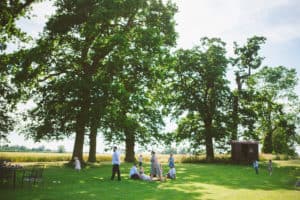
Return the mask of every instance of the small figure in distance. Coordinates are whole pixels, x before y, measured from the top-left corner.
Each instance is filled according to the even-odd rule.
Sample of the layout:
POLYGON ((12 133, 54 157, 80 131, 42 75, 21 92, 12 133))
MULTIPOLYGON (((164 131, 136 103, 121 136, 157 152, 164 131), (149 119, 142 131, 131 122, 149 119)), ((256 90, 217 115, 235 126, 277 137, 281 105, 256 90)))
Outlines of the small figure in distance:
POLYGON ((143 159, 142 154, 140 154, 138 159, 139 165, 139 167, 142 167, 143 161, 143 159))
POLYGON ((78 158, 79 157, 74 157, 74 160, 75 170, 79 172, 81 169, 81 164, 78 158))
POLYGON ((134 164, 130 170, 129 178, 130 177, 132 179, 140 179, 139 173, 137 169, 137 165, 135 162, 134 164))
POLYGON ((270 177, 272 174, 272 160, 269 160, 268 166, 268 170, 270 177))
POLYGON ((168 160, 169 166, 170 168, 175 167, 175 161, 172 153, 171 152, 169 159, 168 160))
POLYGON ((258 162, 259 161, 255 160, 254 159, 253 166, 255 170, 256 174, 258 174, 258 162))

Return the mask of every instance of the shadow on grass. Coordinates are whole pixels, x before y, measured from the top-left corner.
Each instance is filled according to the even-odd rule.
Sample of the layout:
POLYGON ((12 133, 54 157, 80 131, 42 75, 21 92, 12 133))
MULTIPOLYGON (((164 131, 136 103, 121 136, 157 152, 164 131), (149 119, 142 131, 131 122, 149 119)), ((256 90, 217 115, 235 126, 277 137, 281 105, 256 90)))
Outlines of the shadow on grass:
POLYGON ((170 182, 148 182, 137 180, 132 180, 127 177, 127 173, 131 166, 127 165, 123 165, 121 169, 122 171, 122 181, 110 181, 111 169, 111 165, 101 165, 98 167, 94 167, 83 170, 78 173, 72 169, 65 167, 47 167, 44 173, 44 184, 31 188, 27 187, 25 188, 19 187, 15 190, 3 189, 0 188, 1 198, 5 199, 24 200, 30 199, 39 200, 45 199, 50 200, 64 199, 68 200, 75 199, 123 199, 154 199, 161 200, 170 198, 173 199, 197 199, 202 196, 202 192, 201 187, 194 191, 179 188, 177 189, 165 187, 163 185, 174 184, 170 182))
MULTIPOLYGON (((5 188, 0 188, 1 199, 27 200, 28 199, 41 200, 45 199, 49 200, 64 199, 68 200, 75 199, 143 199, 147 200, 154 199, 160 200, 167 199, 199 199, 208 193, 208 188, 218 186, 234 189, 267 190, 276 190, 280 189, 293 190, 295 182, 300 173, 299 167, 289 166, 274 166, 273 176, 269 176, 265 165, 262 165, 257 176, 251 166, 228 165, 214 164, 180 164, 176 165, 177 175, 177 179, 164 182, 148 182, 137 180, 132 180, 128 178, 128 174, 131 164, 123 164, 121 167, 122 181, 110 181, 111 167, 109 164, 100 165, 88 167, 79 172, 66 167, 54 166, 50 166, 45 169, 44 176, 44 183, 35 187, 21 187, 17 186, 16 190, 5 188)), ((149 166, 145 166, 145 171, 149 173, 149 166)), ((167 172, 167 167, 164 171, 167 172)))

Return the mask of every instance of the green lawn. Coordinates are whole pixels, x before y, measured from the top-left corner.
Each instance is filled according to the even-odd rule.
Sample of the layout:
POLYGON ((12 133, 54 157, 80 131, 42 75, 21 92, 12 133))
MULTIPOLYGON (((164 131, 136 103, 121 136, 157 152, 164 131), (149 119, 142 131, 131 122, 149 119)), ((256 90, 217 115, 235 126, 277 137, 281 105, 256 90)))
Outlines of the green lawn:
MULTIPOLYGON (((177 164, 177 179, 163 182, 146 182, 128 179, 128 175, 130 164, 121 164, 122 181, 110 181, 111 169, 110 163, 100 164, 88 167, 77 173, 72 169, 59 164, 55 165, 47 165, 44 174, 44 179, 43 183, 32 187, 28 184, 21 188, 19 184, 15 190, 2 184, 0 190, 0 200, 67 200, 122 199, 152 200, 181 199, 186 200, 193 199, 214 200, 212 199, 232 200, 259 199, 274 200, 300 200, 300 190, 295 187, 296 178, 300 178, 300 160, 296 161, 279 161, 274 164, 274 171, 272 176, 268 175, 264 165, 261 165, 259 175, 255 174, 253 169, 249 166, 214 164, 177 164), (54 183, 54 181, 59 181, 62 183, 54 183)), ((149 171, 148 165, 145 171, 149 171)))

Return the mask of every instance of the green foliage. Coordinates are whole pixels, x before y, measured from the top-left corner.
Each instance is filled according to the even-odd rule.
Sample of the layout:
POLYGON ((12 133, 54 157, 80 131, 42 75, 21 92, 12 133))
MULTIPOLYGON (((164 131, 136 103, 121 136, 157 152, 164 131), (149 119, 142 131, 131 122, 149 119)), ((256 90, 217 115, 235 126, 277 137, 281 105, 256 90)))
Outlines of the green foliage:
POLYGON ((240 47, 235 41, 234 44, 234 53, 237 57, 232 59, 232 63, 233 65, 238 67, 238 70, 235 72, 242 76, 251 74, 251 69, 256 69, 260 67, 263 59, 263 57, 259 56, 259 50, 261 49, 261 45, 265 43, 266 39, 265 37, 255 36, 252 37, 247 39, 247 43, 244 46, 240 47))
POLYGON ((10 59, 9 55, 5 53, 6 48, 8 43, 17 40, 25 41, 28 39, 22 31, 16 26, 15 22, 21 17, 25 16, 30 7, 34 0, 19 1, 10 1, 4 0, 0 2, 0 76, 0 136, 0 140, 6 140, 9 132, 13 130, 15 121, 12 112, 14 111, 16 103, 19 100, 20 96, 18 93, 11 80, 12 78, 10 69, 8 64, 7 64, 10 59))
POLYGON ((235 57, 231 59, 231 63, 235 69, 235 81, 238 87, 232 93, 233 99, 232 103, 231 124, 231 140, 237 140, 241 136, 247 139, 258 139, 258 136, 254 134, 254 125, 257 118, 256 113, 252 110, 250 105, 253 100, 251 91, 243 89, 244 83, 248 80, 252 73, 250 72, 253 70, 259 68, 263 59, 259 54, 259 50, 261 49, 261 45, 265 43, 266 38, 264 37, 253 36, 247 40, 247 42, 244 46, 240 47, 235 41, 234 46, 234 51, 235 57), (243 129, 238 129, 240 125, 243 129))
POLYGON ((179 126, 177 133, 179 140, 190 138, 193 146, 198 146, 201 144, 206 144, 207 159, 213 159, 213 153, 212 138, 219 139, 225 132, 222 125, 226 118, 224 112, 226 109, 226 104, 229 92, 228 82, 225 78, 226 69, 228 61, 225 55, 225 43, 216 38, 204 38, 200 40, 201 46, 197 46, 190 50, 185 50, 181 49, 176 52, 176 61, 170 70, 168 83, 166 85, 166 89, 170 95, 167 96, 169 105, 173 107, 172 115, 177 117, 185 113, 185 117, 179 122, 179 126))
POLYGON ((270 153, 274 152, 277 153, 281 153, 294 154, 295 150, 294 147, 299 141, 296 139, 299 137, 295 130, 297 129, 298 120, 299 100, 294 90, 298 80, 295 69, 289 69, 280 65, 279 67, 264 67, 249 79, 248 86, 253 93, 254 100, 252 107, 255 111, 259 120, 256 122, 257 126, 257 132, 262 132, 265 134, 261 138, 264 142, 263 151, 270 153))
POLYGON ((7 43, 12 41, 14 39, 19 39, 22 41, 26 41, 26 37, 24 32, 17 27, 15 23, 20 17, 24 17, 30 8, 31 4, 37 1, 38 0, 26 0, 22 1, 18 0, 13 1, 3 0, 0 3, 0 52, 4 51, 7 47, 7 43))
POLYGON ((82 154, 84 134, 88 131, 102 128, 108 141, 122 142, 125 138, 124 134, 125 130, 137 134, 136 138, 148 139, 150 135, 157 133, 162 122, 158 108, 153 99, 151 94, 159 74, 158 66, 164 65, 164 58, 175 43, 176 37, 174 15, 177 8, 170 2, 164 3, 160 1, 146 0, 138 1, 134 0, 118 1, 89 1, 56 0, 57 11, 49 20, 43 33, 36 46, 27 50, 19 50, 17 59, 11 62, 14 64, 15 81, 21 89, 27 92, 28 97, 33 98, 37 106, 28 115, 31 122, 25 132, 29 136, 36 140, 47 139, 60 139, 76 132, 75 154, 82 154), (109 135, 114 130, 113 135, 109 135))

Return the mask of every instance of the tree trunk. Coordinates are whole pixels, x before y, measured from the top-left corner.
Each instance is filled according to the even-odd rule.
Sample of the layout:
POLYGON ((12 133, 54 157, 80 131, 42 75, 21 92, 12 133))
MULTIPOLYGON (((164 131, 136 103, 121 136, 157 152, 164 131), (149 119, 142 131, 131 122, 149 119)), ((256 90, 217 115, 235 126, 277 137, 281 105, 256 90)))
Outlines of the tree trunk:
POLYGON ((272 136, 273 135, 272 122, 271 114, 272 110, 272 106, 270 102, 268 102, 268 107, 267 111, 268 113, 267 118, 268 126, 268 130, 263 142, 263 147, 262 151, 265 153, 272 153, 273 149, 272 136))
POLYGON ((233 102, 233 106, 232 121, 233 125, 232 123, 232 133, 231 140, 237 140, 238 136, 237 137, 238 133, 238 105, 239 99, 238 94, 235 94, 234 97, 233 102))
POLYGON ((97 126, 96 122, 93 121, 96 121, 92 119, 91 129, 89 137, 90 141, 88 142, 90 142, 90 146, 89 153, 88 162, 96 162, 96 151, 97 135, 97 126))
POLYGON ((84 89, 82 95, 82 104, 81 109, 78 115, 77 114, 76 129, 76 134, 73 152, 72 159, 73 161, 74 157, 78 157, 79 161, 82 163, 84 163, 83 156, 83 148, 84 142, 85 128, 87 123, 88 117, 88 113, 90 104, 89 93, 88 88, 84 89))
POLYGON ((272 138, 272 132, 268 131, 268 132, 265 137, 263 142, 263 146, 262 151, 265 153, 272 153, 273 149, 272 138))
MULTIPOLYGON (((81 121, 81 117, 79 116, 77 120, 76 126, 76 134, 74 146, 73 151, 72 159, 73 161, 74 157, 78 157, 79 160, 82 164, 83 162, 83 154, 84 136, 85 125, 84 121, 81 121)), ((81 115, 80 113, 79 115, 81 115)))
POLYGON ((125 131, 125 143, 126 147, 125 154, 125 161, 128 162, 134 162, 135 160, 134 146, 135 144, 135 137, 133 132, 125 131))
POLYGON ((237 140, 238 138, 238 133, 239 115, 239 96, 241 92, 242 88, 242 84, 240 75, 238 74, 240 73, 236 73, 237 92, 238 93, 234 94, 233 105, 232 122, 232 133, 231 140, 237 140))
POLYGON ((206 122, 205 125, 205 137, 206 153, 206 160, 211 161, 215 160, 214 159, 214 151, 213 147, 212 132, 212 123, 210 122, 206 122))

